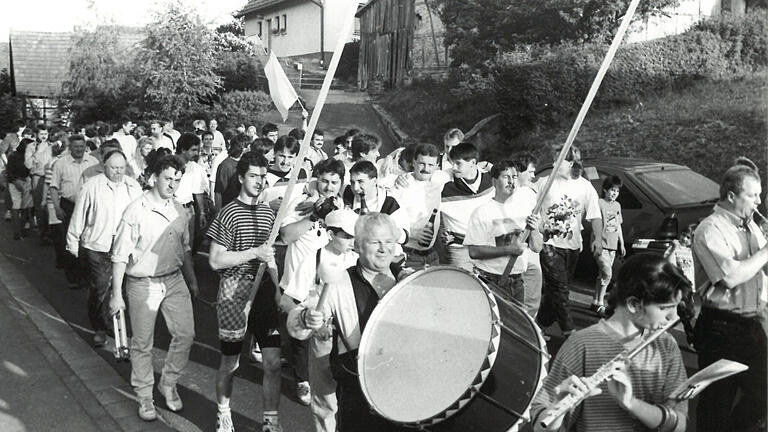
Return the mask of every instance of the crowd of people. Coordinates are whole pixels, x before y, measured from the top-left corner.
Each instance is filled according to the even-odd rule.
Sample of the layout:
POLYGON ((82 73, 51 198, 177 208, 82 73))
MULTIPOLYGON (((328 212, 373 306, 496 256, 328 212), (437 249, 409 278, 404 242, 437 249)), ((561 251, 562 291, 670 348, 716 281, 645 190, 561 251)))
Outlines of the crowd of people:
MULTIPOLYGON (((618 197, 622 186, 619 177, 605 177, 600 194, 581 174, 581 153, 571 146, 553 179, 535 177, 538 161, 529 153, 517 153, 504 160, 482 162, 480 152, 457 128, 447 131, 440 145, 412 142, 381 158, 379 137, 353 129, 333 140, 333 155, 325 152, 325 132, 314 129, 305 158, 298 160, 305 125, 281 136, 276 125, 268 123, 260 129, 242 124, 222 134, 215 119, 193 121, 191 132, 177 132, 172 121, 154 120, 142 127, 125 118, 115 129, 106 124, 79 129, 30 129, 21 124, 0 143, 0 160, 7 213, 17 242, 36 232, 42 245, 53 244, 57 267, 63 269, 71 289, 87 288, 94 347, 106 345, 114 312, 127 309, 131 325, 131 383, 139 400, 138 416, 147 422, 156 419, 152 354, 156 316, 161 311, 172 338, 157 387, 172 412, 184 408, 175 386, 186 365, 195 335, 192 302, 199 292, 192 255, 207 252, 209 266, 220 275, 216 305, 221 360, 216 379, 216 431, 234 431, 230 406, 234 376, 242 353, 263 366, 263 431, 280 432, 281 357, 287 357, 294 370, 298 400, 311 407, 316 431, 398 430, 403 428, 370 411, 355 373, 357 351, 364 328, 377 304, 405 275, 443 263, 474 273, 498 295, 525 310, 547 334, 556 322, 565 340, 530 410, 533 425, 567 394, 592 396, 584 403, 547 426, 546 430, 639 430, 684 431, 687 423, 687 402, 670 400, 670 392, 687 378, 680 352, 672 336, 661 337, 642 355, 618 367, 607 384, 594 389, 583 379, 624 349, 628 343, 677 319, 678 309, 692 319, 692 292, 704 299, 695 329, 690 318, 685 326, 695 344, 701 368, 725 357, 749 365, 749 372, 719 382, 703 393, 698 412, 698 431, 757 430, 766 424, 766 238, 752 219, 762 193, 757 168, 743 160, 726 171, 713 215, 684 231, 667 256, 635 255, 612 277, 614 257, 626 255, 618 197), (569 302, 570 285, 582 247, 582 223, 591 224, 590 252, 600 266, 592 309, 604 319, 576 333, 569 302), (293 173, 299 179, 290 195, 286 189, 293 173), (333 288, 323 305, 317 301, 329 286, 333 288), (274 245, 268 240, 274 228, 279 234, 274 245), (282 205, 287 217, 275 219, 282 205), (539 200, 542 212, 533 212, 539 200)), ((553 161, 563 148, 552 148, 553 161)))

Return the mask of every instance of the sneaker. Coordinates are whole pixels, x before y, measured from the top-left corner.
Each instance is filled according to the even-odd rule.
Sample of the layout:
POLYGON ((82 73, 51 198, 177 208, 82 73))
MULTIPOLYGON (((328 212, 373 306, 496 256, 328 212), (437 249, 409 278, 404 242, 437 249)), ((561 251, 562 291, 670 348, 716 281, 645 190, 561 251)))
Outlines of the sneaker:
POLYGON ((283 430, 280 424, 278 423, 273 423, 269 420, 264 418, 262 426, 262 432, 283 432, 283 430))
POLYGON ((311 401, 311 391, 309 383, 306 381, 297 383, 297 396, 301 404, 306 405, 304 406, 309 406, 311 401))
POLYGON ((99 348, 105 346, 107 341, 106 332, 103 330, 97 330, 94 335, 93 340, 93 346, 99 348))
POLYGON ((140 398, 139 401, 138 415, 141 420, 146 421, 153 421, 157 419, 157 414, 152 398, 140 398))
POLYGON ((158 389, 161 394, 165 399, 168 409, 173 412, 178 412, 182 410, 183 404, 177 391, 176 386, 165 386, 159 383, 158 389))
POLYGON ((252 340, 251 345, 248 356, 250 362, 254 364, 261 363, 263 362, 262 354, 260 348, 258 344, 255 340, 252 340))
POLYGON ((216 432, 235 432, 231 416, 231 412, 223 413, 220 411, 217 412, 216 427, 216 432))

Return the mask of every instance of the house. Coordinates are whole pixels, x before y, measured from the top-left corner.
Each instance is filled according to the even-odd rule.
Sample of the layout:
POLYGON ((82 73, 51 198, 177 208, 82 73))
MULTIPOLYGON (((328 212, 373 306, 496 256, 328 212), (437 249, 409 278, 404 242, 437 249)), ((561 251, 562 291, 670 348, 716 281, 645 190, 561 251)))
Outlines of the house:
MULTIPOLYGON (((445 76, 450 62, 449 50, 444 43, 445 27, 437 12, 434 0, 371 0, 357 12, 360 23, 360 48, 358 72, 358 85, 361 90, 379 91, 384 88, 394 88, 414 77, 425 76, 445 76)), ((725 13, 744 14, 746 9, 746 0, 680 0, 678 6, 668 9, 665 14, 651 17, 633 24, 627 36, 629 43, 654 39, 683 32, 700 20, 721 15, 725 13)))
MULTIPOLYGON (((47 121, 56 111, 63 83, 66 79, 70 65, 70 53, 75 41, 75 32, 55 32, 21 31, 12 29, 9 34, 8 51, 8 69, 15 94, 25 97, 27 116, 47 121)), ((120 45, 127 48, 135 45, 144 37, 140 30, 128 27, 121 27, 120 45)))
POLYGON ((321 66, 330 60, 333 51, 340 37, 350 42, 358 38, 357 25, 348 35, 339 35, 340 29, 343 25, 344 13, 349 4, 349 0, 251 0, 234 16, 243 18, 246 37, 254 40, 258 37, 265 48, 273 50, 278 57, 283 58, 288 57, 307 62, 316 62, 321 66))

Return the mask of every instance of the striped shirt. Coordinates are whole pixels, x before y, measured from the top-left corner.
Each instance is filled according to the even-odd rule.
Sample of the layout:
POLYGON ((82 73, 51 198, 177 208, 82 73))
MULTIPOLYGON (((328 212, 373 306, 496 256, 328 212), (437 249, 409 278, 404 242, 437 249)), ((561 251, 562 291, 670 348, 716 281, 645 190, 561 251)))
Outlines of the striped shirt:
POLYGON ((457 243, 462 243, 467 231, 469 220, 475 209, 492 199, 495 191, 490 174, 478 171, 478 176, 471 184, 461 178, 452 177, 450 182, 445 183, 441 196, 441 210, 444 229, 456 238, 457 243))
MULTIPOLYGON (((531 418, 536 420, 543 410, 555 403, 560 398, 555 392, 555 387, 572 375, 580 377, 589 377, 629 346, 637 342, 637 337, 627 338, 621 336, 607 324, 604 319, 596 324, 576 332, 567 340, 558 353, 541 389, 536 396, 531 407, 531 418)), ((651 404, 665 403, 673 390, 687 379, 685 370, 679 349, 673 337, 667 333, 659 337, 630 361, 626 371, 632 383, 634 397, 651 404)), ((569 431, 608 432, 636 432, 649 430, 642 423, 620 407, 607 390, 607 383, 600 384, 603 394, 588 398, 574 410, 572 414, 566 414, 563 430, 569 431)), ((688 407, 686 402, 676 404, 670 403, 680 416, 687 416, 688 407)))
MULTIPOLYGON (((234 251, 238 252, 259 246, 266 242, 269 237, 275 218, 275 214, 268 205, 262 203, 255 205, 248 205, 236 199, 223 207, 211 224, 207 234, 210 239, 225 247, 227 251, 234 251)), ((221 278, 227 278, 246 274, 254 276, 257 272, 260 264, 259 260, 252 260, 244 264, 220 270, 221 278)))

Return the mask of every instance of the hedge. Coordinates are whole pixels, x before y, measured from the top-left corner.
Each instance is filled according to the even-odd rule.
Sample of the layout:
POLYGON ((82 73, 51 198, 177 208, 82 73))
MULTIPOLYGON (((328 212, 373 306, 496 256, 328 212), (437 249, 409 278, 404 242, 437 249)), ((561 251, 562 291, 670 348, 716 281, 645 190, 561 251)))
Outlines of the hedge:
MULTIPOLYGON (((650 94, 673 88, 682 88, 702 79, 715 79, 752 72, 768 66, 768 13, 757 11, 745 17, 705 21, 683 34, 625 46, 619 49, 595 99, 595 105, 604 107, 635 102, 650 94)), ((512 137, 521 131, 542 125, 555 124, 574 115, 580 108, 607 50, 607 46, 589 44, 556 48, 533 62, 500 65, 495 68, 494 79, 496 100, 505 118, 505 127, 512 137)))

